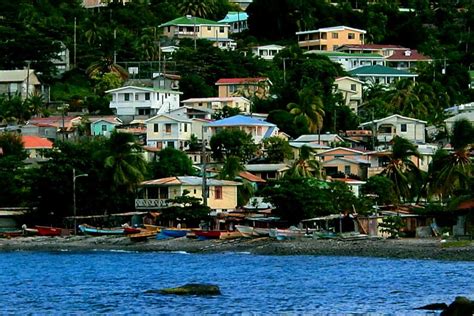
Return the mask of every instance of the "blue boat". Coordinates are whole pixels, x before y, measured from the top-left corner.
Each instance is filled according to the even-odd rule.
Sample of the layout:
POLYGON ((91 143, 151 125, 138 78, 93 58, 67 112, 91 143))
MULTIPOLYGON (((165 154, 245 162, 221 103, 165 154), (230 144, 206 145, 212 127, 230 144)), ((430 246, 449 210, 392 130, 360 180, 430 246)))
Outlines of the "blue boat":
POLYGON ((90 235, 98 236, 105 235, 124 235, 124 229, 122 228, 99 228, 83 224, 78 226, 80 230, 83 234, 90 235))
POLYGON ((186 236, 189 231, 188 229, 161 229, 160 233, 156 237, 158 240, 170 238, 178 238, 186 236))

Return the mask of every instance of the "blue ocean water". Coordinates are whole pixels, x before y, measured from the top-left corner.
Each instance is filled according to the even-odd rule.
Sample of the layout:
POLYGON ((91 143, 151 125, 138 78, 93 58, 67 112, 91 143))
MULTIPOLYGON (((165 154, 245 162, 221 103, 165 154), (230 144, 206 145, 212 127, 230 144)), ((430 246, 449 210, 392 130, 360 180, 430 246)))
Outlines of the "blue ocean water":
POLYGON ((238 253, 210 254, 113 252, 0 252, 0 314, 75 315, 95 314, 196 315, 242 314, 247 315, 420 315, 434 315, 425 311, 416 311, 412 308, 435 302, 450 302, 459 294, 474 299, 474 262, 457 262, 350 257, 312 256, 261 256, 238 253), (145 293, 150 290, 201 282, 216 284, 221 288, 223 296, 199 297, 169 296, 145 293))

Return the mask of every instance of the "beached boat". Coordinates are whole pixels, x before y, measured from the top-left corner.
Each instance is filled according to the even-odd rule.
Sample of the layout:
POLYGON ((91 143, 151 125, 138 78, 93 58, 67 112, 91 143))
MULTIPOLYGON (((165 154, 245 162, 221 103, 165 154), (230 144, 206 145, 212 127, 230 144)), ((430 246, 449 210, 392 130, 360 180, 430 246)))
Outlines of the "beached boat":
POLYGON ((201 231, 197 230, 193 232, 198 239, 219 239, 222 231, 201 231))
POLYGON ((160 240, 160 239, 175 238, 185 237, 190 230, 188 229, 180 229, 166 228, 162 228, 159 234, 157 234, 156 238, 160 240))
POLYGON ((246 237, 250 237, 254 236, 255 232, 254 231, 254 227, 249 226, 245 225, 235 225, 235 227, 242 235, 242 236, 246 237))
POLYGON ((128 235, 133 234, 137 234, 142 232, 142 230, 138 228, 130 227, 123 227, 124 233, 128 235))
POLYGON ((78 226, 81 232, 87 235, 99 236, 106 235, 123 235, 124 233, 124 228, 99 228, 83 224, 78 226))
POLYGON ((140 241, 144 241, 148 239, 149 238, 156 237, 158 231, 146 230, 139 233, 129 235, 130 240, 136 242, 140 241))
POLYGON ((62 228, 43 226, 35 226, 35 229, 39 230, 38 231, 38 235, 41 236, 61 236, 63 228, 62 230, 62 228))
POLYGON ((260 237, 262 237, 269 236, 270 230, 270 228, 264 228, 258 227, 254 227, 254 234, 260 237))
POLYGON ((8 231, 0 232, 0 236, 3 237, 7 238, 18 237, 23 235, 23 232, 20 230, 11 230, 13 231, 8 231))
POLYGON ((221 233, 219 239, 227 240, 228 239, 232 239, 241 238, 244 236, 238 231, 224 231, 222 232, 221 233))
POLYGON ((270 237, 273 237, 279 240, 295 239, 304 237, 306 233, 305 230, 300 229, 290 227, 292 228, 286 229, 270 229, 269 234, 270 237))

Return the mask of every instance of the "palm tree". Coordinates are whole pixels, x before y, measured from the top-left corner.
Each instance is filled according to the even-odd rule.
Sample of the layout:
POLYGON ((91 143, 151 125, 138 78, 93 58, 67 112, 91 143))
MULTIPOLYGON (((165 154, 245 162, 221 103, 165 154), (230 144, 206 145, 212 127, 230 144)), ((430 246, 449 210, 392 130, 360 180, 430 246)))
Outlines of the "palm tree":
POLYGON ((415 145, 408 140, 397 135, 393 140, 392 150, 389 156, 390 161, 381 174, 392 180, 397 195, 406 199, 411 196, 411 188, 414 187, 415 179, 421 179, 421 172, 411 159, 412 157, 416 157, 420 158, 420 154, 415 145))
POLYGON ((386 98, 389 105, 394 111, 406 116, 419 118, 424 120, 427 116, 431 107, 429 104, 430 100, 434 99, 434 96, 429 94, 425 87, 417 84, 409 79, 405 79, 396 82, 393 88, 387 93, 386 98))
POLYGON ((451 144, 453 148, 453 152, 449 154, 445 154, 438 159, 436 166, 438 167, 433 170, 433 175, 431 185, 433 192, 441 196, 447 196, 459 189, 467 188, 468 186, 469 180, 473 175, 472 163, 470 155, 470 150, 474 142, 474 128, 468 120, 463 119, 455 122, 452 129, 451 144))
POLYGON ((224 163, 219 173, 219 179, 235 180, 235 179, 241 171, 244 171, 245 169, 242 165, 239 157, 234 156, 230 156, 226 158, 224 163))
POLYGON ((114 63, 112 58, 106 57, 90 65, 86 70, 86 72, 90 78, 98 77, 102 77, 106 73, 113 73, 119 76, 122 80, 126 80, 128 77, 128 72, 124 68, 119 65, 114 63))
POLYGON ((141 152, 141 147, 137 144, 136 144, 132 135, 125 133, 113 132, 109 140, 109 154, 105 160, 105 167, 109 169, 112 173, 113 185, 116 187, 124 187, 129 191, 133 191, 137 184, 144 180, 144 175, 147 169, 147 165, 141 152))
POLYGON ((214 0, 181 0, 178 6, 180 13, 184 15, 191 15, 195 17, 199 17, 204 18, 208 17, 213 14, 214 10, 214 4, 215 6, 214 0))
POLYGON ((300 154, 299 158, 295 161, 287 173, 287 176, 294 177, 311 177, 322 178, 321 169, 321 165, 319 161, 315 160, 312 156, 312 151, 310 147, 305 145, 300 148, 300 154))
POLYGON ((295 115, 295 119, 298 117, 302 117, 307 122, 309 129, 311 133, 319 132, 323 125, 323 121, 325 113, 324 110, 324 106, 322 100, 319 96, 314 95, 311 89, 307 88, 303 88, 299 93, 299 103, 291 103, 287 106, 291 114, 295 115))

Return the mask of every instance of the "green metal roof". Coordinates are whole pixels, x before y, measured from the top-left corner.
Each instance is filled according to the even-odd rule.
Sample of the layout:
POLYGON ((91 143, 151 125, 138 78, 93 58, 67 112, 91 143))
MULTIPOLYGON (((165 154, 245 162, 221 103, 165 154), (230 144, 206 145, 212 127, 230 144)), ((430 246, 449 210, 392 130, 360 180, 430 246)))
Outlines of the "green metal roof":
POLYGON ((180 25, 189 25, 191 26, 195 24, 198 25, 220 25, 220 23, 210 20, 205 19, 198 17, 189 17, 191 18, 185 17, 180 17, 173 20, 172 20, 160 25, 159 27, 171 26, 180 25))
POLYGON ((362 76, 366 75, 367 76, 371 75, 386 76, 401 76, 414 77, 418 75, 406 71, 379 65, 374 65, 372 66, 365 66, 356 68, 348 72, 352 75, 359 76, 363 75, 362 76))
POLYGON ((338 52, 334 52, 332 51, 328 52, 324 51, 326 52, 319 52, 318 54, 324 55, 330 57, 334 57, 361 58, 370 58, 383 59, 383 56, 379 54, 363 53, 352 53, 338 52))
POLYGON ((471 80, 474 80, 474 70, 470 70, 472 71, 469 71, 469 73, 471 80))

